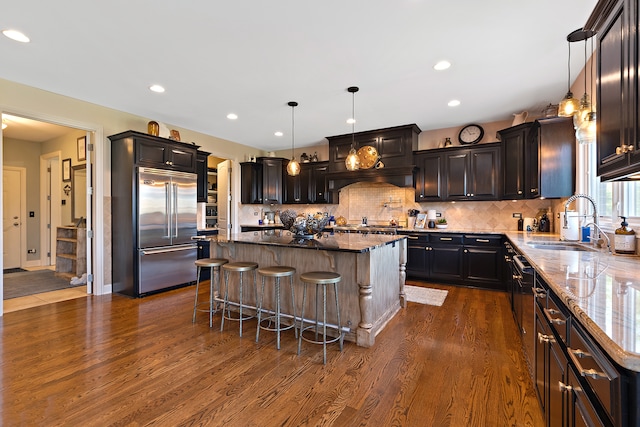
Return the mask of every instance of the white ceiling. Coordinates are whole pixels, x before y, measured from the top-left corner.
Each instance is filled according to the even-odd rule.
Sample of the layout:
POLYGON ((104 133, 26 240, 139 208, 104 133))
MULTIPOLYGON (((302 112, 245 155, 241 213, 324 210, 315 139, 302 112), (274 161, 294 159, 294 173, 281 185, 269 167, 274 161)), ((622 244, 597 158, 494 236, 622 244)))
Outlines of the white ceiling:
MULTIPOLYGON (((356 131, 415 123, 423 130, 508 119, 512 114, 525 110, 538 112, 550 103, 557 103, 567 90, 567 34, 583 26, 597 0, 541 0, 524 2, 513 0, 325 0, 318 3, 298 0, 238 1, 113 0, 108 2, 72 0, 3 1, 0 29, 19 29, 32 39, 25 45, 0 36, 0 77, 188 129, 266 150, 284 149, 291 146, 291 111, 287 101, 300 102, 295 111, 295 146, 315 145, 328 136, 350 133, 351 95, 345 89, 353 85, 361 87, 355 98, 356 131), (448 71, 437 72, 431 67, 442 58, 454 64, 448 71), (167 89, 163 95, 148 91, 150 84, 161 84, 167 89), (453 98, 462 102, 454 109, 446 105, 453 98), (240 118, 231 122, 225 116, 232 111, 240 118), (283 137, 273 136, 277 130, 285 132, 283 137)), ((572 82, 584 64, 584 44, 572 43, 572 82)))

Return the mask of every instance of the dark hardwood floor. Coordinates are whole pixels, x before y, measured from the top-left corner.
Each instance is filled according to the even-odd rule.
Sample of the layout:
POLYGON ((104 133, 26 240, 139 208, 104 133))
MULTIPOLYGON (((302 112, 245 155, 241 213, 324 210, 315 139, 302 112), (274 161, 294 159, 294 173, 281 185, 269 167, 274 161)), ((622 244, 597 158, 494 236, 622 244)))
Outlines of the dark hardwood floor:
POLYGON ((263 331, 260 342, 255 344, 255 321, 248 321, 243 339, 238 337, 237 323, 231 322, 224 332, 219 332, 219 314, 214 319, 214 327, 210 330, 206 313, 199 313, 196 324, 191 323, 194 286, 141 299, 131 299, 117 295, 82 298, 9 313, 0 319, 2 341, 0 371, 2 426, 177 426, 181 425, 250 426, 542 426, 542 417, 520 348, 520 342, 505 293, 428 284, 450 291, 442 307, 409 303, 378 336, 374 348, 366 349, 347 342, 341 354, 336 344, 328 347, 327 366, 322 364, 322 347, 304 343, 301 356, 296 355, 297 343, 291 330, 283 334, 281 351, 275 349, 275 334, 263 331))

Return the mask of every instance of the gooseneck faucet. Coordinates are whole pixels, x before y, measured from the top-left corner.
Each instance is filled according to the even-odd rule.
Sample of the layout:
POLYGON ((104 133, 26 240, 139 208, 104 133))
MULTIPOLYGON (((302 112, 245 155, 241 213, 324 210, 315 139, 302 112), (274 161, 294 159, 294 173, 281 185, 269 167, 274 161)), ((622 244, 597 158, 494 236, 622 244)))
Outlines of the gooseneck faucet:
POLYGON ((567 211, 568 207, 571 203, 579 198, 583 198, 587 200, 592 204, 593 210, 593 223, 598 225, 598 220, 597 209, 596 204, 593 198, 586 194, 575 194, 566 201, 564 205, 564 221, 563 228, 568 229, 568 220, 567 211))
POLYGON ((602 230, 598 224, 598 220, 597 209, 596 204, 593 198, 586 194, 575 194, 566 201, 564 205, 564 221, 563 228, 568 229, 568 220, 567 211, 568 207, 571 203, 579 198, 584 198, 590 202, 593 208, 593 221, 586 224, 585 223, 585 227, 592 225, 594 226, 594 238, 592 238, 593 242, 601 246, 600 237, 602 237, 606 240, 607 244, 607 249, 611 252, 611 247, 610 240, 606 233, 602 231, 602 230))

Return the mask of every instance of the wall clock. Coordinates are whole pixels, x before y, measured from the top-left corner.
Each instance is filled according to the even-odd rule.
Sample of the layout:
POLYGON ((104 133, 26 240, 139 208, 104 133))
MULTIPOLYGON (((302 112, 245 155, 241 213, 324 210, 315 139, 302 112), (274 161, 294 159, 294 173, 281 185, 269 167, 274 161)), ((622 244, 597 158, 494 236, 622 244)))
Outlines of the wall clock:
POLYGON ((480 125, 474 124, 470 124, 463 127, 459 132, 458 139, 461 144, 474 144, 479 142, 482 138, 484 134, 484 130, 480 125))

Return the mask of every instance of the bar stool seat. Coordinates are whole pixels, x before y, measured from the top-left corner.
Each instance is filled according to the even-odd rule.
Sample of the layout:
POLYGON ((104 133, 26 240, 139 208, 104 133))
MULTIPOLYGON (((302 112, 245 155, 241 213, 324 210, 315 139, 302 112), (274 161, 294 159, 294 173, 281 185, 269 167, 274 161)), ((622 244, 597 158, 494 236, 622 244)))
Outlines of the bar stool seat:
POLYGON ((215 287, 217 284, 218 295, 220 295, 220 266, 229 262, 227 259, 219 258, 196 259, 195 264, 197 268, 197 276, 192 323, 195 323, 197 311, 209 312, 209 326, 212 327, 212 321, 213 315, 217 310, 217 301, 214 308, 215 292, 215 287), (204 304, 198 302, 199 290, 202 268, 210 268, 210 274, 209 306, 207 309, 202 308, 198 308, 198 304, 204 304))
POLYGON ((280 332, 294 328, 296 339, 298 335, 295 320, 295 300, 293 283, 293 279, 296 269, 288 266, 271 266, 259 268, 257 272, 262 278, 261 292, 257 308, 258 322, 256 330, 256 342, 259 342, 259 334, 261 329, 269 331, 276 332, 276 344, 278 351, 280 348, 280 332), (281 310, 280 287, 280 279, 284 277, 290 277, 291 305, 293 308, 293 317, 291 325, 281 327, 281 310), (275 296, 275 314, 262 318, 262 315, 265 290, 265 282, 266 278, 274 278, 275 296), (276 327, 264 326, 261 323, 268 320, 270 326, 273 321, 276 327))
POLYGON ((337 284, 341 281, 341 275, 334 272, 314 271, 301 274, 300 279, 303 283, 303 299, 302 304, 300 329, 298 339, 298 355, 300 355, 302 340, 315 344, 322 344, 323 348, 323 363, 326 364, 326 344, 339 341, 341 352, 343 349, 343 344, 344 334, 341 328, 338 294, 338 288, 337 284), (305 321, 304 312, 306 301, 308 284, 312 284, 316 285, 315 316, 315 322, 309 326, 304 326, 305 321), (327 295, 327 285, 333 284, 335 300, 337 322, 337 326, 327 325, 326 315, 327 295), (322 319, 322 340, 319 340, 318 333, 319 322, 318 315, 318 289, 322 289, 323 316, 322 319), (315 329, 315 339, 311 339, 304 336, 304 332, 311 329, 315 329), (337 337, 327 339, 327 329, 337 331, 337 337))
POLYGON ((243 309, 250 306, 245 305, 243 299, 243 274, 246 272, 253 272, 254 291, 257 297, 256 271, 258 267, 258 264, 253 262, 244 262, 232 262, 224 264, 221 268, 224 272, 225 286, 225 293, 223 303, 221 325, 221 331, 223 331, 225 319, 235 321, 239 321, 239 334, 242 338, 243 325, 243 321, 253 318, 254 316, 243 315, 243 309), (239 299, 238 303, 239 311, 238 317, 232 317, 231 315, 229 297, 229 277, 230 273, 239 273, 239 278, 238 285, 239 299))

